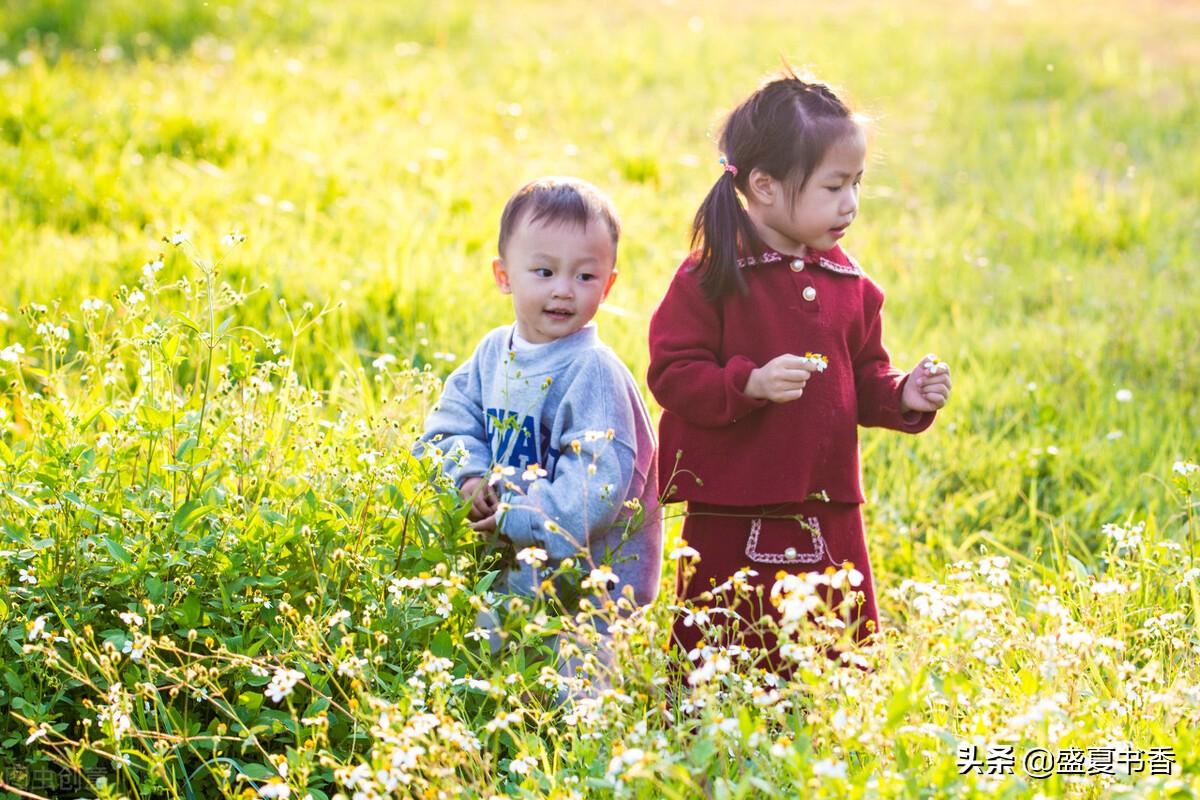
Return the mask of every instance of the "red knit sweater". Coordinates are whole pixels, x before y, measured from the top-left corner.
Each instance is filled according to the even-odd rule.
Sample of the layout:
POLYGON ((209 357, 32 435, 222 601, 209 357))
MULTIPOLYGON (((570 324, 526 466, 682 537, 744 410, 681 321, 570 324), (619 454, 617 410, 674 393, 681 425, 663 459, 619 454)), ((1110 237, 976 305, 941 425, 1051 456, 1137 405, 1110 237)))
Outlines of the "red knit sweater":
POLYGON ((916 434, 932 424, 935 413, 900 413, 900 397, 907 374, 893 367, 882 343, 882 291, 847 254, 837 247, 798 258, 771 250, 738 261, 749 291, 731 294, 714 306, 703 297, 692 256, 682 264, 650 322, 649 387, 664 410, 660 423, 659 493, 670 502, 691 500, 735 506, 799 502, 822 490, 831 502, 863 503, 856 425, 879 426, 916 434), (783 405, 748 397, 743 391, 751 371, 785 352, 803 356, 811 351, 828 357, 828 369, 812 375, 801 398, 783 405))

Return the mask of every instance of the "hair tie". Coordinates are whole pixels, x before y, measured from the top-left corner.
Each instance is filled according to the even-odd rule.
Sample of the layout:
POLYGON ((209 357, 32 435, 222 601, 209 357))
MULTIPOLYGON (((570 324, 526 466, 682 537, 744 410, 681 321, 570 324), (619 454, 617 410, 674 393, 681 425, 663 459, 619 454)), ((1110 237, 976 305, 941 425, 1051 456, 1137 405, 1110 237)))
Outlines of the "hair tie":
POLYGON ((732 174, 735 178, 738 172, 737 167, 728 161, 726 157, 722 156, 719 158, 719 162, 723 167, 725 172, 733 173, 732 174))

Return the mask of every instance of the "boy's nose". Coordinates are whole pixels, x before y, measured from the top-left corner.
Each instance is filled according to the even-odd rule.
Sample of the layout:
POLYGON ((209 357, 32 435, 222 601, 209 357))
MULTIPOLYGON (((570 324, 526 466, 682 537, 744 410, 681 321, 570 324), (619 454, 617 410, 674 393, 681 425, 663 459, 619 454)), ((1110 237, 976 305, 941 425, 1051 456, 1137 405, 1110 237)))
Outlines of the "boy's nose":
POLYGON ((556 283, 553 288, 552 291, 553 296, 561 298, 570 298, 573 293, 572 285, 569 281, 564 283, 556 283))

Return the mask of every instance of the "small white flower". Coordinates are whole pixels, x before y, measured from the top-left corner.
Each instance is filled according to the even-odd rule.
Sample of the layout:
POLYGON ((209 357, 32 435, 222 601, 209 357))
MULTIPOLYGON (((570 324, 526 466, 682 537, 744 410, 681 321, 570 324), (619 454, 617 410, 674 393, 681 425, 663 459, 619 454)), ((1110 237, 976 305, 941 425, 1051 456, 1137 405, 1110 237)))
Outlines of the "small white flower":
POLYGON ((523 756, 513 760, 510 764, 509 768, 510 772, 524 776, 529 775, 532 770, 536 765, 536 760, 531 756, 523 756))
POLYGON ((1196 472, 1200 467, 1200 465, 1186 461, 1176 461, 1173 466, 1173 472, 1182 476, 1188 476, 1196 472))
POLYGON ((291 694, 296 683, 304 677, 303 673, 293 669, 279 668, 275 673, 265 693, 273 702, 278 703, 284 698, 291 694))
POLYGON ((824 759, 813 764, 813 774, 821 777, 846 778, 848 773, 847 766, 844 762, 828 759, 824 759))
POLYGON ((379 371, 386 371, 389 366, 396 363, 397 361, 396 357, 391 354, 384 354, 373 360, 372 364, 373 368, 379 371))
POLYGON ((692 547, 687 545, 674 548, 668 555, 669 560, 677 560, 685 558, 690 559, 699 559, 700 555, 698 551, 692 547))
POLYGON ((841 590, 845 585, 852 587, 857 587, 863 582, 864 578, 863 574, 847 561, 838 571, 831 576, 830 584, 832 588, 841 590))
POLYGON ((134 627, 139 627, 144 624, 145 620, 141 615, 135 612, 121 612, 118 616, 127 626, 134 627))
POLYGON ((26 351, 20 343, 16 343, 7 347, 0 351, 0 361, 14 364, 19 363, 21 359, 21 355, 26 351))
POLYGON ((27 639, 32 641, 42 636, 45 630, 46 616, 42 615, 34 619, 28 626, 27 639))
POLYGON ((135 290, 130 292, 126 299, 127 305, 134 306, 141 304, 145 300, 145 296, 143 292, 139 290, 135 290))
POLYGON ((237 231, 233 231, 223 237, 221 241, 224 246, 229 247, 239 244, 245 241, 245 235, 237 231))
POLYGON ((177 230, 170 238, 170 244, 177 246, 184 244, 190 240, 189 234, 182 230, 177 230))
POLYGON ((529 482, 536 480, 540 478, 544 478, 548 476, 548 472, 539 465, 537 464, 530 464, 522 474, 522 480, 529 482))
POLYGON ((1113 580, 1107 580, 1098 582, 1092 585, 1091 589, 1094 595, 1123 594, 1127 592, 1127 588, 1123 583, 1113 580))
POLYGON ((517 560, 534 568, 539 568, 543 566, 548 559, 548 553, 544 549, 537 547, 526 547, 517 553, 517 560))
POLYGON ((1130 402, 1133 398, 1133 394, 1131 390, 1124 388, 1117 390, 1115 398, 1118 402, 1125 403, 1130 402))
POLYGON ((494 465, 488 481, 489 485, 494 485, 507 477, 514 475, 516 471, 514 467, 509 466, 494 465))
POLYGON ((607 591, 620 580, 607 565, 604 565, 591 570, 588 578, 581 582, 581 586, 586 589, 593 589, 597 591, 607 591))
POLYGON ((133 661, 139 661, 143 656, 145 651, 145 647, 137 647, 132 640, 126 640, 122 648, 122 652, 129 655, 133 661))
POLYGON ((37 577, 35 571, 36 568, 28 568, 30 569, 20 568, 19 571, 19 582, 33 585, 37 585, 37 577))
MULTIPOLYGON (((520 722, 523 714, 519 711, 513 711, 505 714, 501 714, 488 722, 485 726, 485 730, 490 733, 509 729, 512 725, 520 722)), ((486 688, 491 689, 490 685, 486 688)))
POLYGON ((259 796, 265 798, 276 798, 285 799, 290 797, 290 787, 280 778, 276 776, 272 776, 266 783, 259 787, 259 796))
POLYGON ((25 741, 25 745, 28 745, 50 733, 50 729, 49 725, 45 723, 41 723, 36 729, 32 730, 29 736, 25 741))
POLYGON ((83 300, 80 307, 85 314, 92 314, 100 312, 104 307, 105 303, 101 300, 97 298, 88 298, 83 300))

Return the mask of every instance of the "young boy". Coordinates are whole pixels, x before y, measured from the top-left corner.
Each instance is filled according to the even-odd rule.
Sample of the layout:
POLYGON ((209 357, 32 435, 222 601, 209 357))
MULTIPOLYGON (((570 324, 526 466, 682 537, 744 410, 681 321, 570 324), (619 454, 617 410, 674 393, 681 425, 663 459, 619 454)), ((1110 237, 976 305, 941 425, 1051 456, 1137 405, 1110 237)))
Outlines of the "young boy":
POLYGON ((654 429, 637 386, 621 360, 599 340, 593 317, 617 277, 615 262, 620 226, 613 205, 595 186, 575 178, 544 178, 525 185, 510 198, 502 214, 494 278, 501 293, 512 296, 516 321, 487 334, 469 359, 446 379, 443 396, 427 419, 421 442, 441 450, 444 470, 471 504, 469 517, 476 530, 493 530, 521 556, 500 578, 497 588, 516 594, 533 595, 544 577, 568 556, 615 598, 631 586, 636 604, 647 604, 656 596, 661 568, 661 517, 657 491, 654 429), (643 510, 637 530, 627 531, 638 507, 643 510))

